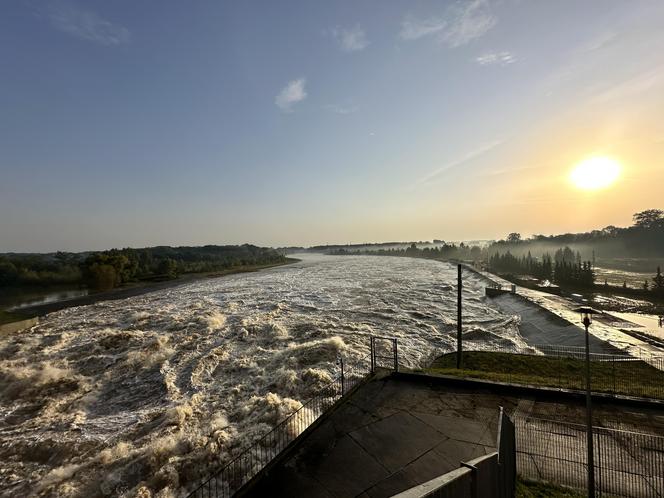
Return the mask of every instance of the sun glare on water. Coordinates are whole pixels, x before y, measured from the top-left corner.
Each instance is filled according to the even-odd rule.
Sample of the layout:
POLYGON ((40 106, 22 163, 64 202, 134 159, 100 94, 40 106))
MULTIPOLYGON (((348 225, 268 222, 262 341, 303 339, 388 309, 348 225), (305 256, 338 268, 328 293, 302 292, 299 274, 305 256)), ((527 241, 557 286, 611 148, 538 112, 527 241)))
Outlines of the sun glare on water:
POLYGON ((570 174, 570 180, 577 188, 585 190, 596 190, 608 187, 616 181, 620 173, 621 167, 617 161, 607 157, 592 157, 581 162, 574 167, 570 174))

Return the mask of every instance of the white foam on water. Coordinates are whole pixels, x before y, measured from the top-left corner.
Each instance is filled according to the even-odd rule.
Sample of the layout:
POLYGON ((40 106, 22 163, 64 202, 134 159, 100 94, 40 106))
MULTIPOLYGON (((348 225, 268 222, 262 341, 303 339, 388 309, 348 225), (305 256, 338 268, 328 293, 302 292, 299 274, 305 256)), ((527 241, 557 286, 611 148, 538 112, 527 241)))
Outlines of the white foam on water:
MULTIPOLYGON (((349 361, 367 356, 370 334, 398 338, 400 364, 415 368, 456 346, 456 268, 450 264, 418 259, 373 256, 343 257, 305 255, 300 263, 263 272, 207 280, 123 300, 106 302, 52 313, 31 330, 3 338, 0 343, 0 488, 10 497, 39 493, 45 496, 182 496, 198 482, 299 407, 338 374, 337 355, 342 354, 349 361)), ((471 273, 464 280, 464 321, 468 346, 487 349, 497 346, 519 350, 527 347, 518 333, 518 317, 505 316, 484 299, 484 283, 471 273)))

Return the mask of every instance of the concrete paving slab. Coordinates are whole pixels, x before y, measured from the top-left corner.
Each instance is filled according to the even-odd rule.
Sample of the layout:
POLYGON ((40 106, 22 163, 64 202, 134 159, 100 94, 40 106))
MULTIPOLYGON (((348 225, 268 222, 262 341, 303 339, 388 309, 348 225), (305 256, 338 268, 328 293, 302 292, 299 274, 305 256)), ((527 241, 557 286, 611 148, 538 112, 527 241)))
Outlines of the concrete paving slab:
POLYGON ((355 496, 363 492, 367 488, 367 483, 372 484, 389 477, 390 472, 377 461, 374 456, 367 452, 349 436, 346 435, 337 441, 333 448, 326 454, 323 464, 309 465, 301 466, 299 470, 310 474, 333 496, 355 496), (341 480, 339 476, 345 476, 341 480))
POLYGON ((430 450, 440 442, 449 438, 407 412, 400 412, 352 432, 349 434, 353 439, 392 473, 397 471, 421 455, 430 450))

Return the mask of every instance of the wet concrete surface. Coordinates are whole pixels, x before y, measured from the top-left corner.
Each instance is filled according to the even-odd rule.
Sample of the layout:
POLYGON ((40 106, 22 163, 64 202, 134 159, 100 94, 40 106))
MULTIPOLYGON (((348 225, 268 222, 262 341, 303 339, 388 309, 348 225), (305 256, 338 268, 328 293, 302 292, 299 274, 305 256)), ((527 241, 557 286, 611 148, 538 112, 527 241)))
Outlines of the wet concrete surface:
MULTIPOLYGON (((460 463, 495 451, 500 406, 512 417, 584 423, 585 408, 582 402, 531 397, 499 395, 487 389, 453 387, 435 380, 391 376, 370 381, 350 396, 317 427, 302 439, 295 448, 244 492, 246 496, 298 497, 352 497, 374 498, 390 496, 458 468, 460 463)), ((626 430, 664 434, 664 410, 633 409, 608 403, 596 403, 594 414, 596 425, 626 430)), ((577 456, 583 459, 583 450, 577 456)))
MULTIPOLYGON (((519 331, 526 343, 532 346, 543 345, 570 347, 585 347, 585 331, 580 327, 575 325, 553 313, 519 295, 505 294, 491 299, 492 303, 505 313, 520 315, 521 319, 519 331)), ((620 351, 607 342, 590 335, 590 348, 593 353, 619 353, 620 351)))

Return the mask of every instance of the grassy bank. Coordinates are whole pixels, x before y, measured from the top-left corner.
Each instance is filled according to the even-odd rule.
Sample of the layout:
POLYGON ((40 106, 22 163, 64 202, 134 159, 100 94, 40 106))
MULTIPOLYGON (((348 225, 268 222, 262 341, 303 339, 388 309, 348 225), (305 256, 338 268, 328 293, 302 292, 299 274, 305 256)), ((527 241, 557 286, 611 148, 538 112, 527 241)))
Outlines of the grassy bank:
POLYGON ((572 490, 551 484, 518 479, 516 485, 515 498, 583 498, 585 495, 572 490))
POLYGON ((76 298, 55 302, 37 305, 10 312, 5 310, 0 310, 0 324, 12 323, 26 319, 44 315, 48 313, 74 306, 93 304, 100 301, 122 299, 174 287, 199 280, 222 277, 233 274, 253 272, 294 263, 300 260, 293 258, 287 258, 284 262, 259 265, 245 265, 214 272, 183 274, 173 279, 158 281, 147 281, 133 282, 124 286, 107 291, 99 292, 76 298))
MULTIPOLYGON (((450 353, 436 359, 426 371, 430 373, 520 384, 575 389, 585 389, 585 362, 580 359, 491 352, 464 352, 463 357, 462 369, 456 370, 456 353, 450 353)), ((593 391, 664 399, 664 373, 642 361, 591 361, 591 383, 593 391)))

